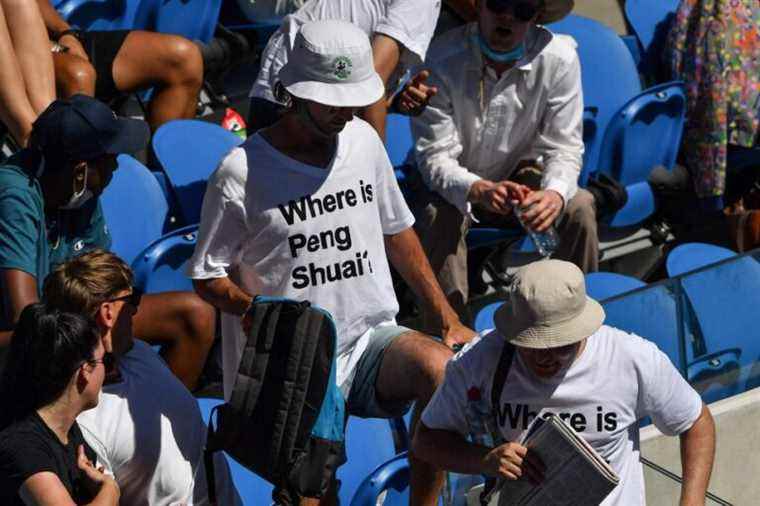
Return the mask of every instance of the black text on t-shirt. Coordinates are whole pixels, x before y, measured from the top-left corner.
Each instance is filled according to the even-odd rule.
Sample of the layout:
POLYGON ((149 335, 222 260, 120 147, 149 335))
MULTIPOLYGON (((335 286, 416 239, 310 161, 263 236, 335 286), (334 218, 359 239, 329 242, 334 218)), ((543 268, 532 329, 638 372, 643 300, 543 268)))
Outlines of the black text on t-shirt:
MULTIPOLYGON (((545 418, 555 414, 571 426, 577 432, 584 432, 588 430, 599 432, 613 432, 618 428, 617 413, 613 412, 606 412, 602 406, 596 406, 596 415, 593 420, 588 420, 584 413, 564 411, 554 412, 548 409, 542 412, 541 416, 545 418)), ((538 415, 538 411, 531 411, 530 406, 526 404, 514 404, 507 402, 497 412, 498 423, 502 428, 506 425, 515 430, 527 430, 531 423, 538 415)))

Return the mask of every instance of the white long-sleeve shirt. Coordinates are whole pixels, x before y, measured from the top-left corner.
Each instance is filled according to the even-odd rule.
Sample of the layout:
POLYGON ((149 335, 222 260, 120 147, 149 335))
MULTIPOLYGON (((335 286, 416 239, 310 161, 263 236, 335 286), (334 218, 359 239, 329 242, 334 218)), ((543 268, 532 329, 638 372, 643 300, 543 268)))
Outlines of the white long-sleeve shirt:
POLYGON ((427 62, 431 71, 430 84, 438 86, 438 92, 423 113, 412 120, 412 130, 415 140, 415 156, 420 173, 428 186, 464 213, 468 213, 467 197, 472 184, 482 178, 497 181, 507 179, 521 160, 541 160, 544 166, 542 189, 558 191, 566 203, 576 192, 583 156, 582 126, 583 104, 579 61, 572 39, 556 35, 540 25, 530 30, 525 41, 526 55, 499 78, 491 67, 485 66, 476 39, 478 29, 475 22, 447 32, 431 46, 427 62))

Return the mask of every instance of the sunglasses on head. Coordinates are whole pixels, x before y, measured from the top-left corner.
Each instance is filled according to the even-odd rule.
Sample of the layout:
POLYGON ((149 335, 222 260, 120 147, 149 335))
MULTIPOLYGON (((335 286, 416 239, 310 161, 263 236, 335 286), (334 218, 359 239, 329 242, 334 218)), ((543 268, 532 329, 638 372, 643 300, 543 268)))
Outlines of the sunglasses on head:
POLYGON ((527 22, 533 19, 538 13, 540 9, 540 6, 529 1, 521 0, 486 0, 486 6, 493 14, 501 14, 512 8, 513 15, 518 21, 527 22))
POLYGON ((120 297, 116 297, 108 300, 107 302, 123 301, 131 305, 135 308, 138 308, 143 294, 142 290, 137 288, 133 288, 131 293, 120 297))

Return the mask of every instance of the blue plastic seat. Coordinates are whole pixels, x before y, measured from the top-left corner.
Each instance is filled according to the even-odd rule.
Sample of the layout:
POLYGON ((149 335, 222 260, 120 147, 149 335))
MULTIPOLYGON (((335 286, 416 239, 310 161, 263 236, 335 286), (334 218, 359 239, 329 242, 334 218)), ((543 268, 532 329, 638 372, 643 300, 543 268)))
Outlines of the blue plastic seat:
POLYGON ((196 244, 198 225, 192 225, 174 231, 162 237, 150 245, 133 261, 132 266, 135 278, 135 286, 140 288, 146 293, 156 293, 170 291, 193 291, 192 283, 185 273, 185 267, 187 262, 192 255, 196 244))
MULTIPOLYGON (((265 506, 272 503, 271 498, 273 486, 268 482, 258 476, 242 466, 225 453, 225 456, 229 464, 232 479, 245 506, 254 505, 256 506, 260 505, 265 506)), ((198 398, 197 400, 204 422, 208 425, 212 409, 222 403, 222 400, 214 398, 198 398)))
POLYGON ((184 219, 185 223, 191 224, 200 222, 200 213, 207 180, 222 159, 230 150, 244 142, 241 138, 215 124, 197 120, 173 120, 162 125, 154 134, 152 144, 155 154, 165 173, 184 219))
POLYGON ((393 431, 389 419, 361 418, 351 416, 348 421, 345 438, 347 462, 337 470, 337 477, 341 483, 339 491, 340 504, 351 504, 351 500, 365 478, 383 463, 391 459, 396 453, 393 431))
POLYGON ((219 17, 222 0, 142 0, 135 17, 135 28, 165 33, 180 35, 192 40, 199 40, 203 42, 208 42, 212 39, 219 17))
POLYGON ((476 332, 480 333, 494 328, 494 314, 499 307, 505 303, 502 301, 489 304, 478 311, 478 312, 474 317, 474 322, 473 327, 476 332))
POLYGON ((395 113, 386 115, 386 139, 385 143, 389 158, 393 167, 398 167, 405 164, 410 151, 414 148, 414 143, 411 131, 410 117, 395 113))
POLYGON ((686 243, 678 246, 669 253, 666 262, 666 269, 670 277, 673 277, 737 256, 737 253, 729 249, 715 245, 703 243, 686 243))
POLYGON ((112 251, 130 264, 149 244, 159 239, 168 229, 170 224, 169 208, 166 198, 153 174, 144 166, 129 155, 119 155, 118 160, 118 168, 113 174, 113 178, 100 197, 106 222, 112 237, 112 251))
POLYGON ((350 502, 350 506, 377 506, 380 493, 387 492, 382 504, 386 506, 405 506, 409 504, 408 492, 410 472, 407 453, 405 452, 391 458, 375 469, 361 483, 350 502))
POLYGON ((587 295, 595 300, 600 301, 646 286, 645 282, 633 277, 611 272, 593 272, 585 275, 586 289, 587 295))
POLYGON ((651 78, 656 77, 657 68, 662 62, 662 55, 665 49, 667 36, 679 4, 679 0, 625 0, 625 12, 626 18, 636 36, 641 49, 641 57, 640 68, 643 73, 651 78))
POLYGON ((135 18, 142 0, 123 0, 119 1, 105 0, 57 0, 51 4, 68 23, 81 29, 96 30, 110 30, 129 29, 134 26, 135 18))

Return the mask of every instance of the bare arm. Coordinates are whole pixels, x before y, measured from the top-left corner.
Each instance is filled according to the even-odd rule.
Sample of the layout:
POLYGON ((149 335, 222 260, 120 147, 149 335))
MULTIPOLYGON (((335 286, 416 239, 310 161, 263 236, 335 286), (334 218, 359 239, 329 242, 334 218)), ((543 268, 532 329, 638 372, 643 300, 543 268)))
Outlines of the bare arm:
MULTIPOLYGON (((58 476, 51 472, 39 472, 28 478, 22 485, 19 491, 20 496, 26 505, 31 506, 77 506, 60 480, 58 476)), ((109 477, 101 486, 95 498, 85 506, 113 506, 118 505, 119 495, 119 490, 113 479, 109 477)))
POLYGON ((38 301, 36 278, 30 274, 17 269, 2 269, 0 272, 0 293, 3 298, 5 312, 3 315, 4 327, 0 332, 0 348, 7 347, 10 343, 10 339, 12 332, 12 328, 18 320, 23 309, 28 305, 38 301))
POLYGON ((197 294, 207 302, 220 310, 231 314, 244 315, 253 300, 252 296, 244 291, 227 277, 222 278, 193 280, 193 285, 197 294))
POLYGON ((708 486, 713 464, 715 449, 715 428, 714 421, 708 408, 703 405, 702 412, 690 429, 680 436, 681 456, 684 483, 682 488, 680 506, 701 506, 705 504, 705 496, 708 486))
MULTIPOLYGON (((392 38, 382 34, 375 34, 372 45, 373 51, 373 58, 375 69, 385 85, 388 81, 399 61, 401 47, 398 42, 392 38)), ((364 109, 362 116, 365 120, 373 126, 383 140, 385 139, 385 127, 387 111, 389 104, 386 96, 384 94, 378 101, 364 109)))
POLYGON ((64 20, 51 4, 49 0, 37 0, 42 17, 51 39, 57 38, 57 34, 71 28, 69 24, 64 20))
POLYGON ((441 335, 445 344, 450 347, 455 344, 468 342, 476 335, 472 330, 464 326, 444 295, 435 277, 417 236, 412 228, 408 228, 396 234, 385 236, 385 245, 387 254, 390 261, 418 297, 428 306, 432 313, 439 316, 441 335))

